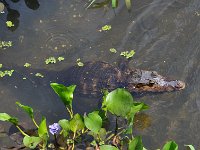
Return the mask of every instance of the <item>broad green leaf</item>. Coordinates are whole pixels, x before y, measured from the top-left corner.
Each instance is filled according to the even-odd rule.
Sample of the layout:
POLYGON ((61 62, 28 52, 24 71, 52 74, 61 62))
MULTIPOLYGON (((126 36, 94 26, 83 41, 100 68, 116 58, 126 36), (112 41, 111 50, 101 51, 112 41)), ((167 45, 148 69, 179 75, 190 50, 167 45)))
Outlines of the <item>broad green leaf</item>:
POLYGON ((143 150, 143 146, 141 137, 139 136, 137 137, 136 137, 129 142, 129 145, 128 150, 143 150))
POLYGON ((75 132, 79 130, 82 130, 85 126, 83 121, 83 117, 81 115, 77 114, 73 115, 75 116, 70 120, 70 127, 71 131, 75 132))
POLYGON ((10 121, 8 120, 12 117, 6 113, 0 113, 0 120, 3 121, 10 121))
POLYGON ((102 118, 99 116, 98 111, 93 111, 95 112, 90 113, 86 116, 84 118, 84 122, 86 127, 90 130, 95 133, 98 133, 102 126, 102 118))
POLYGON ((108 111, 109 111, 113 114, 117 115, 118 116, 126 117, 130 111, 133 104, 133 98, 131 94, 129 92, 122 88, 119 88, 111 92, 106 96, 106 100, 105 100, 104 104, 106 107, 108 111))
POLYGON ((125 3, 128 10, 132 9, 131 8, 131 0, 125 0, 125 3))
POLYGON ((6 113, 0 113, 0 120, 3 121, 7 121, 14 124, 15 125, 19 124, 18 123, 18 119, 14 117, 12 117, 6 113))
POLYGON ((191 150, 195 150, 195 148, 191 145, 183 145, 189 147, 190 149, 191 150))
POLYGON ((65 85, 54 83, 52 83, 50 84, 53 89, 58 95, 61 99, 65 106, 68 107, 72 108, 73 93, 76 87, 76 85, 72 85, 68 87, 64 86, 65 85))
POLYGON ((100 150, 120 150, 114 146, 108 145, 101 145, 100 148, 100 150))
POLYGON ((176 141, 170 141, 166 143, 162 149, 163 150, 178 150, 178 145, 174 142, 176 141))
POLYGON ((112 0, 112 8, 117 8, 118 2, 117 0, 112 0))
POLYGON ((30 148, 33 149, 41 142, 42 142, 42 139, 40 137, 30 136, 32 137, 26 136, 23 138, 23 143, 25 146, 30 148))
POLYGON ((33 114, 33 109, 31 107, 24 105, 20 104, 22 103, 16 102, 16 104, 20 107, 28 114, 31 119, 33 119, 34 115, 33 114))
POLYGON ((60 126, 61 126, 63 131, 61 132, 63 132, 63 136, 66 137, 68 136, 70 129, 70 124, 68 120, 64 119, 63 119, 58 122, 60 126))
POLYGON ((46 118, 43 118, 40 124, 38 129, 38 133, 39 137, 43 137, 44 135, 48 135, 48 132, 46 124, 46 118))

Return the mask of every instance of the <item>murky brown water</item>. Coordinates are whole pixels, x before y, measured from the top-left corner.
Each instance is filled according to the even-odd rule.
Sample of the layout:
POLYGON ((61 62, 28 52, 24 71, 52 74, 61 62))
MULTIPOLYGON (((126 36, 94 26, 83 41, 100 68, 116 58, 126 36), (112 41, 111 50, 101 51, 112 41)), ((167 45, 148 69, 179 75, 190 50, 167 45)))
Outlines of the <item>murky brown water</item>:
MULTIPOLYGON (((83 62, 90 60, 103 60, 111 63, 118 60, 120 51, 135 49, 136 53, 134 57, 130 62, 130 66, 138 68, 157 71, 164 75, 182 80, 186 82, 186 87, 185 91, 144 96, 138 99, 150 105, 151 109, 146 112, 151 118, 151 126, 141 131, 135 131, 135 134, 142 135, 144 144, 148 149, 153 149, 160 148, 167 140, 172 139, 176 141, 182 150, 184 144, 190 144, 194 145, 196 149, 200 148, 200 136, 198 132, 200 128, 200 65, 199 61, 200 55, 200 0, 151 0, 133 1, 133 8, 130 14, 126 10, 125 6, 121 5, 116 11, 116 17, 112 10, 101 9, 97 10, 85 10, 85 2, 80 0, 69 1, 63 0, 58 0, 40 1, 40 6, 34 5, 35 10, 28 8, 22 0, 17 3, 9 2, 10 8, 15 9, 19 12, 20 16, 15 15, 19 23, 12 31, 7 29, 5 24, 7 12, 4 14, 0 14, 0 40, 7 41, 13 41, 13 46, 4 50, 0 49, 0 62, 9 69, 14 68, 16 71, 13 77, 0 79, 0 112, 5 112, 15 115, 23 121, 28 119, 25 114, 16 108, 15 103, 17 100, 34 108, 37 114, 37 120, 43 115, 47 116, 48 123, 52 123, 66 116, 65 108, 49 86, 49 82, 55 79, 49 71, 58 72, 76 63, 76 59, 80 57, 83 62), (50 65, 45 65, 44 60, 51 56, 57 57, 61 56, 65 57, 65 61, 50 65), (38 68, 40 72, 49 73, 44 79, 38 79, 33 76, 28 74, 38 68), (106 33, 97 31, 106 24, 112 24, 112 29, 106 33), (31 68, 22 68, 26 61, 32 64, 31 68), (110 53, 109 48, 116 48, 119 52, 116 54, 110 53), (28 80, 22 80, 23 76, 28 76, 28 80)), ((82 112, 97 106, 96 102, 89 98, 75 98, 75 111, 82 112)), ((6 145, 5 140, 1 140, 0 145, 6 145)))

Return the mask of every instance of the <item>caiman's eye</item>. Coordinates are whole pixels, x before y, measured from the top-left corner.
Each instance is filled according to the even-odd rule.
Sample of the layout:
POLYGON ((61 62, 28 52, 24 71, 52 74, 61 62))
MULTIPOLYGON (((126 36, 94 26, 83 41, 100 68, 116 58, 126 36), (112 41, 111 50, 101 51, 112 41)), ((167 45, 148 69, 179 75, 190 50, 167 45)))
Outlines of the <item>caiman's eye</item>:
POLYGON ((151 80, 149 80, 149 85, 150 87, 154 85, 155 83, 155 81, 151 80))
POLYGON ((155 78, 159 75, 158 74, 156 71, 152 71, 151 75, 154 79, 155 78))

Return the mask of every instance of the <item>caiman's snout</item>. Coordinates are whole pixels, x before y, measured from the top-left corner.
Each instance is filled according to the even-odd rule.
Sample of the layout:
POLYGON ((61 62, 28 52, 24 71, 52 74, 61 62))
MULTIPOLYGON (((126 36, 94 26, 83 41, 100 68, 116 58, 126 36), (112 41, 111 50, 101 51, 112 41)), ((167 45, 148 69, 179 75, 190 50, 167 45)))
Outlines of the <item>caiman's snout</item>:
POLYGON ((173 90, 183 90, 185 87, 185 83, 184 82, 179 80, 174 80, 176 81, 170 81, 169 84, 170 85, 175 89, 173 90))

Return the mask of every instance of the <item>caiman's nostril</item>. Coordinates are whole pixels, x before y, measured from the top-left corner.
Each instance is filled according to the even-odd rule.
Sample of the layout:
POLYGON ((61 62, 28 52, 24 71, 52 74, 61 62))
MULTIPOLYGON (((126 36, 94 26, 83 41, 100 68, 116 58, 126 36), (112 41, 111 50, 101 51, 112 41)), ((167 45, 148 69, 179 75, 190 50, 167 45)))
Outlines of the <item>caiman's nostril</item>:
POLYGON ((176 89, 177 88, 181 90, 185 88, 185 83, 182 81, 177 81, 176 89))

